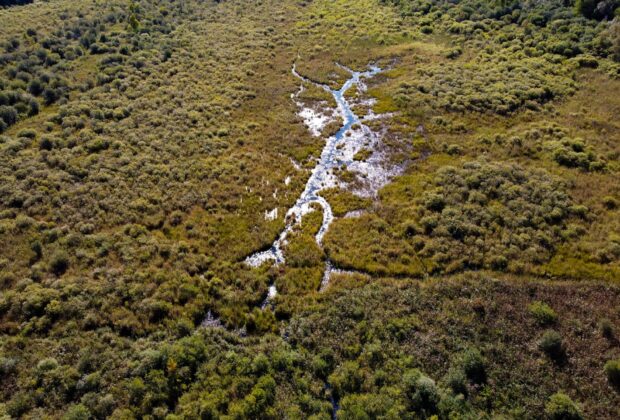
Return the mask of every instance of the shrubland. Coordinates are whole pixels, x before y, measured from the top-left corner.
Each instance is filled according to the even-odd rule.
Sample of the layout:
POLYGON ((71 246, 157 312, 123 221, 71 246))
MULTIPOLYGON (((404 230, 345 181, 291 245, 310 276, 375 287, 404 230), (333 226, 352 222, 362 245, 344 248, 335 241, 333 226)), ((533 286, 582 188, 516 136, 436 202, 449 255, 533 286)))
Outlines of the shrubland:
MULTIPOLYGON (((0 17, 0 418, 331 418, 335 413, 341 418, 489 418, 494 417, 617 418, 620 247, 618 159, 620 97, 618 25, 614 2, 512 2, 392 0, 315 1, 82 1, 53 0, 5 7, 0 17), (291 97, 301 82, 290 73, 293 62, 304 77, 338 88, 348 75, 336 62, 361 71, 374 62, 384 70, 362 90, 346 92, 382 118, 366 122, 380 133, 384 156, 404 169, 373 197, 362 197, 338 186, 321 191, 336 216, 320 246, 314 239, 323 217, 320 207, 305 215, 283 246, 285 264, 250 268, 243 258, 270 245, 285 225, 284 216, 301 192, 325 140, 308 132, 291 97), (327 261, 336 269, 326 290, 320 290, 327 261), (269 284, 275 284, 279 294, 261 310, 269 284)), ((304 105, 336 105, 326 92, 308 84, 298 98, 304 105)), ((361 150, 354 159, 365 161, 372 151, 361 150)), ((323 137, 334 131, 338 121, 323 129, 323 137)), ((357 176, 343 167, 340 177, 357 176)))

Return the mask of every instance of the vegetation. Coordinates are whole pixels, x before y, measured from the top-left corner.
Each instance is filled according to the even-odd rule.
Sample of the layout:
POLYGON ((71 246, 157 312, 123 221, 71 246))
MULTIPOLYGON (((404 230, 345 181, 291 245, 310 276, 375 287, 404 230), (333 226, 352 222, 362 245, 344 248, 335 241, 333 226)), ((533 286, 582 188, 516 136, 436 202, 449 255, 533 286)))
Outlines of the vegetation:
POLYGON ((570 419, 577 420, 583 418, 578 406, 565 394, 559 392, 551 396, 545 408, 545 412, 550 419, 570 419))
POLYGON ((610 384, 616 387, 620 387, 620 360, 609 360, 605 365, 605 371, 607 375, 608 380, 610 384))
POLYGON ((620 236, 620 122, 620 27, 617 1, 484 2, 477 0, 327 0, 277 1, 52 0, 0 2, 0 418, 124 419, 241 418, 617 418, 619 414, 620 236), (384 70, 345 93, 358 117, 381 139, 376 147, 367 142, 351 154, 356 166, 375 158, 396 169, 385 176, 387 184, 362 196, 341 186, 364 175, 340 163, 333 176, 344 182, 319 191, 335 216, 320 244, 315 240, 325 216, 318 205, 294 223, 282 246, 284 263, 249 267, 244 258, 271 245, 287 222, 287 211, 299 197, 328 137, 342 126, 332 96, 326 91, 291 75, 292 64, 303 77, 338 89, 351 76, 340 64, 361 71, 373 62, 384 70), (328 116, 316 137, 304 123, 302 107, 328 116), (271 285, 278 294, 266 300, 271 285))

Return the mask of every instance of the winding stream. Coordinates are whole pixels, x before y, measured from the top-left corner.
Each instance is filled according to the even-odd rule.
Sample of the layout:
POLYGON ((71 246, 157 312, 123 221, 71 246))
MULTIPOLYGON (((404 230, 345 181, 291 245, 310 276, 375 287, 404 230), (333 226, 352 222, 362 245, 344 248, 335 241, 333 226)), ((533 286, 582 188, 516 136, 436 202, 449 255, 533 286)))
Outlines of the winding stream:
MULTIPOLYGON (((338 90, 331 89, 329 86, 314 82, 300 75, 293 64, 292 72, 294 76, 303 81, 299 91, 291 96, 294 101, 303 90, 303 83, 312 84, 331 93, 337 104, 343 124, 335 134, 327 139, 319 160, 307 182, 304 190, 299 197, 293 207, 288 210, 285 217, 286 225, 284 229, 268 250, 255 253, 246 258, 245 263, 256 268, 268 260, 272 260, 277 264, 284 263, 284 256, 281 249, 286 240, 288 234, 304 215, 312 211, 312 204, 317 203, 323 210, 323 220, 321 226, 316 235, 317 244, 321 245, 323 237, 334 218, 330 204, 318 194, 321 190, 333 184, 334 177, 332 170, 342 165, 352 163, 340 160, 337 152, 338 146, 347 140, 346 134, 354 125, 359 124, 365 131, 369 129, 363 125, 362 119, 353 112, 349 103, 345 97, 345 92, 355 85, 359 85, 362 79, 372 77, 381 71, 379 67, 371 66, 369 70, 364 72, 357 72, 343 66, 338 65, 352 75, 338 90)), ((273 283, 269 288, 269 294, 261 307, 265 308, 277 293, 276 287, 273 283)), ((324 288, 333 269, 330 261, 327 261, 325 273, 321 287, 324 288)))

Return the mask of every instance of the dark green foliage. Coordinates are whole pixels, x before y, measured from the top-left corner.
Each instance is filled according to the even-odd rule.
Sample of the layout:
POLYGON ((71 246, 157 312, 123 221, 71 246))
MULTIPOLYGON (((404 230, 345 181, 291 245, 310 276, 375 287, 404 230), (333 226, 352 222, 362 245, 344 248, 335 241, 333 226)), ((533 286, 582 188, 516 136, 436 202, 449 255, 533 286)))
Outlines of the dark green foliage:
POLYGON ((32 396, 20 392, 15 394, 11 400, 7 403, 6 410, 7 414, 15 418, 18 418, 28 411, 33 405, 32 396))
POLYGON ((569 167, 579 167, 585 169, 598 169, 593 164, 596 158, 593 154, 584 153, 584 144, 578 140, 565 139, 553 149, 553 158, 558 164, 569 167))
POLYGON ((604 320, 601 320, 599 325, 600 325, 601 332, 603 336, 609 339, 613 338, 615 333, 614 330, 613 326, 610 320, 606 319, 602 319, 604 320))
POLYGON ((14 107, 5 105, 1 105, 0 108, 0 120, 1 120, 7 125, 5 126, 9 126, 13 124, 17 121, 17 116, 18 116, 17 112, 14 107))
POLYGON ((545 406, 545 413, 550 420, 577 420, 584 419, 577 404, 571 400, 569 396, 561 392, 552 395, 545 406))
POLYGON ((620 359, 616 359, 614 360, 610 360, 605 364, 604 369, 605 373, 610 384, 615 387, 620 388, 620 359))
MULTIPOLYGON (((420 411, 426 416, 436 413, 440 399, 439 392, 435 383, 432 379, 421 374, 412 385, 411 383, 406 383, 407 390, 409 399, 410 399, 409 403, 413 410, 420 411)), ((405 381, 411 381, 412 378, 405 376, 405 381)))
POLYGON ((611 19, 614 15, 614 11, 618 8, 619 4, 618 0, 605 0, 601 1, 597 0, 575 0, 575 8, 577 12, 588 18, 595 19, 611 19))
POLYGON ((31 250, 34 252, 34 261, 38 260, 42 257, 43 253, 43 248, 41 242, 37 240, 34 240, 30 245, 31 250))
POLYGON ((33 2, 33 0, 0 0, 0 7, 8 7, 17 5, 21 5, 28 4, 33 2))
POLYGON ((460 362, 464 373, 471 382, 477 384, 481 384, 485 382, 487 378, 486 371, 486 362, 478 349, 468 349, 462 354, 460 362))
POLYGON ((461 394, 467 396, 468 391, 467 388, 467 378, 465 374, 462 369, 458 368, 449 371, 445 379, 447 386, 456 394, 461 394))
POLYGON ((52 139, 51 138, 47 136, 42 136, 39 142, 39 146, 41 150, 50 150, 54 147, 54 143, 52 139))
POLYGON ((69 257, 65 252, 61 251, 57 251, 52 255, 50 263, 50 268, 53 273, 59 276, 63 274, 69 267, 69 257))
POLYGON ((566 357, 564 344, 561 335, 557 331, 553 330, 546 330, 538 342, 538 348, 542 351, 553 360, 557 362, 561 361, 566 357))
POLYGON ((607 209, 612 210, 617 208, 618 207, 618 203, 616 199, 615 198, 610 196, 605 196, 607 197, 603 197, 603 204, 607 209))

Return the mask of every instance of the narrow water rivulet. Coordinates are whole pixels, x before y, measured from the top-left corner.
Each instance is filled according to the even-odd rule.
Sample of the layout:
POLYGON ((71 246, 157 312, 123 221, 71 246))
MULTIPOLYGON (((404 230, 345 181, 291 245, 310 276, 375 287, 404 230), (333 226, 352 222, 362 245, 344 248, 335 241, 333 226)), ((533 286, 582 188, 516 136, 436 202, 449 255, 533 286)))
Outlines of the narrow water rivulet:
MULTIPOLYGON (((340 144, 347 141, 346 132, 358 123, 364 129, 362 119, 353 112, 350 104, 345 97, 345 93, 355 85, 359 86, 362 79, 373 77, 382 70, 378 67, 372 65, 369 70, 364 72, 357 72, 343 66, 339 66, 351 74, 350 78, 344 83, 340 89, 332 89, 328 86, 311 81, 298 73, 294 64, 292 71, 294 76, 303 81, 298 93, 291 95, 294 101, 303 90, 303 83, 312 84, 331 93, 337 104, 343 123, 338 131, 327 139, 319 160, 307 182, 304 190, 294 205, 287 212, 285 217, 286 225, 284 229, 268 250, 258 252, 247 257, 245 261, 248 265, 256 267, 269 260, 273 260, 277 264, 284 263, 282 248, 288 234, 304 215, 311 211, 314 203, 318 204, 323 210, 323 221, 316 235, 316 241, 320 246, 324 235, 333 219, 333 214, 330 204, 318 194, 322 189, 333 185, 333 169, 351 163, 338 158, 337 149, 340 144)), ((271 285, 266 299, 263 305, 263 309, 277 293, 275 285, 271 285)), ((322 287, 325 286, 333 269, 331 263, 327 261, 322 287)))

